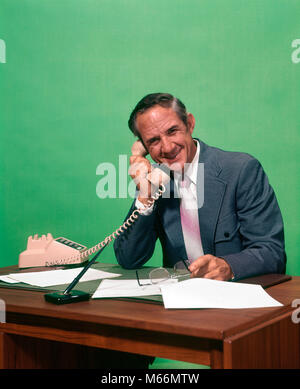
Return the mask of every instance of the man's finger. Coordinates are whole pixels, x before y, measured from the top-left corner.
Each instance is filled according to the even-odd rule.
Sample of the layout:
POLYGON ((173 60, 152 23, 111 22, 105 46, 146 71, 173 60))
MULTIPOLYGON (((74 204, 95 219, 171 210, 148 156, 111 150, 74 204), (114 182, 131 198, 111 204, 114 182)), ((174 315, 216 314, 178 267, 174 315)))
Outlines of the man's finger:
POLYGON ((208 264, 204 264, 203 266, 197 268, 193 271, 191 273, 191 277, 203 277, 206 273, 207 275, 208 269, 208 264))
POLYGON ((202 267, 208 264, 210 260, 211 255, 203 255, 191 263, 190 267, 189 265, 189 270, 192 272, 197 270, 197 269, 202 267))

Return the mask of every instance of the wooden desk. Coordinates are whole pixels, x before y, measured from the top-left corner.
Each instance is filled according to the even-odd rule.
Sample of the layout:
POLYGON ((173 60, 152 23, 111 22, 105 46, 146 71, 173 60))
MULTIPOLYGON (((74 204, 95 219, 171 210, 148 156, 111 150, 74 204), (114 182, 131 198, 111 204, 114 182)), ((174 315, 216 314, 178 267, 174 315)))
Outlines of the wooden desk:
POLYGON ((85 351, 85 361, 91 361, 89 367, 93 367, 94 356, 88 357, 100 348, 135 353, 208 365, 215 368, 300 368, 300 325, 292 322, 291 315, 295 309, 290 305, 293 300, 300 297, 300 277, 293 277, 291 280, 266 289, 270 295, 285 305, 283 307, 252 309, 236 309, 167 310, 160 304, 132 301, 125 301, 114 299, 96 300, 60 306, 53 305, 44 301, 44 292, 28 291, 0 287, 0 298, 6 302, 6 323, 0 325, 0 368, 19 368, 80 367, 85 366, 77 362, 85 351))

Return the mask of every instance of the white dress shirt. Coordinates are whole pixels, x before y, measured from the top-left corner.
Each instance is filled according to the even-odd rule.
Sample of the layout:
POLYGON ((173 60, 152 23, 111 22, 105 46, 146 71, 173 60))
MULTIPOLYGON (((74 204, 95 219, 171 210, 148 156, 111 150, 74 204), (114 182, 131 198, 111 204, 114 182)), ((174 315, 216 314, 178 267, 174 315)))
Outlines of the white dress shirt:
MULTIPOLYGON (((185 164, 184 173, 183 178, 181 172, 174 172, 174 181, 180 201, 180 208, 181 222, 184 240, 188 258, 191 262, 203 254, 203 250, 200 232, 198 211, 197 190, 197 180, 198 164, 200 152, 200 146, 199 142, 195 141, 197 144, 197 149, 193 161, 189 164, 185 164)), ((153 205, 149 208, 145 207, 137 198, 135 204, 137 208, 144 210, 142 215, 146 216, 151 214, 153 209, 153 205)))
POLYGON ((174 179, 180 199, 180 210, 182 230, 187 254, 188 258, 191 262, 204 254, 202 244, 200 230, 198 210, 197 187, 197 182, 198 164, 200 152, 200 145, 197 141, 197 150, 191 163, 185 165, 184 176, 180 173, 174 173, 174 179))

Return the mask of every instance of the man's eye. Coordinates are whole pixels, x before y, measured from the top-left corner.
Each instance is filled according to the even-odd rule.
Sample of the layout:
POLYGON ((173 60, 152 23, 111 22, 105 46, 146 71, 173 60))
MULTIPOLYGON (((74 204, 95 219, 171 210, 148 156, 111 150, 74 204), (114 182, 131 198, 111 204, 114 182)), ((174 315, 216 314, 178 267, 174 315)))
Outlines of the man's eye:
POLYGON ((150 140, 149 140, 148 144, 149 146, 154 145, 160 140, 155 138, 150 140))

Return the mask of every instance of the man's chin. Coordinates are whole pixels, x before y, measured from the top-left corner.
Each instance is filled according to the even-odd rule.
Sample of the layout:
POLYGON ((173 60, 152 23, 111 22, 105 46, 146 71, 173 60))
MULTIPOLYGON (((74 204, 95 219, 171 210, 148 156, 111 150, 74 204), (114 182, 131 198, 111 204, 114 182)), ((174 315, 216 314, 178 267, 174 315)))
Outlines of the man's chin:
POLYGON ((183 171, 185 162, 180 154, 180 156, 179 157, 180 152, 173 160, 169 159, 164 159, 158 163, 165 165, 166 166, 171 170, 177 172, 183 171))
POLYGON ((175 162, 164 162, 164 166, 165 165, 171 170, 175 172, 179 172, 183 170, 184 168, 184 163, 182 163, 177 161, 175 162))

